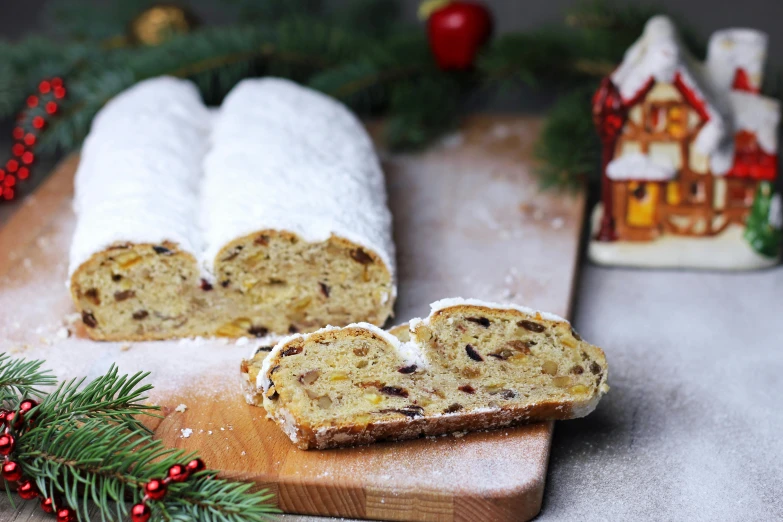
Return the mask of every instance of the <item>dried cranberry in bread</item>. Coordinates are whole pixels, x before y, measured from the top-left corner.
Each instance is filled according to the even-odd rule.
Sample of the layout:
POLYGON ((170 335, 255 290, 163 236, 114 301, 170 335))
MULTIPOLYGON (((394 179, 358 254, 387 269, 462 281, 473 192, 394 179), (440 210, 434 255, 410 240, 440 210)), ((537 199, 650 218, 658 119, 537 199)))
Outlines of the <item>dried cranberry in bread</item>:
POLYGON ((428 318, 410 322, 411 342, 405 342, 369 324, 357 324, 342 328, 327 328, 308 335, 297 335, 282 340, 265 358, 257 378, 257 391, 247 399, 263 407, 301 449, 320 449, 386 440, 399 440, 454 432, 494 428, 523 422, 577 418, 589 414, 607 390, 608 367, 602 350, 583 341, 566 320, 524 308, 457 299, 436 302, 428 318))

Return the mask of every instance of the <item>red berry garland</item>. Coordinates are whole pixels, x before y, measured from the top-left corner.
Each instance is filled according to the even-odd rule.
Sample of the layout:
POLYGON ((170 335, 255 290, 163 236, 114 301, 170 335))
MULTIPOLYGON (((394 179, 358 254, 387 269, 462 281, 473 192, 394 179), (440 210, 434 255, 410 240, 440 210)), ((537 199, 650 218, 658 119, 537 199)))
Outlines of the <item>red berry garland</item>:
POLYGON ((15 142, 11 148, 12 158, 8 160, 4 168, 0 168, 0 200, 13 200, 16 195, 15 188, 18 180, 27 179, 30 175, 30 170, 36 159, 32 148, 36 144, 39 132, 46 126, 48 120, 56 115, 59 110, 60 101, 66 96, 66 91, 61 78, 54 78, 41 81, 38 87, 38 93, 28 96, 26 101, 27 109, 19 115, 17 126, 13 130, 12 135, 15 142))
MULTIPOLYGON (((29 422, 33 419, 25 417, 39 404, 31 399, 26 399, 20 403, 18 411, 0 410, 0 425, 4 428, 0 438, 0 454, 4 459, 0 468, 0 473, 5 480, 12 481, 17 481, 17 493, 23 500, 32 500, 42 495, 35 483, 23 477, 21 466, 9 457, 15 447, 16 442, 14 437, 10 432, 12 425, 15 431, 22 428, 25 420, 29 422)), ((168 484, 172 482, 182 483, 194 474, 206 469, 206 465, 199 457, 184 464, 175 464, 170 467, 165 478, 161 479, 152 479, 143 485, 144 493, 142 501, 131 507, 131 522, 148 522, 151 517, 151 510, 147 502, 163 500, 168 490, 168 484)), ((56 513, 56 522, 76 522, 77 518, 75 511, 68 507, 63 507, 60 501, 45 496, 41 499, 40 508, 47 513, 56 513)))
POLYGON ((131 511, 131 518, 133 522, 147 522, 151 516, 151 511, 147 503, 148 500, 161 500, 166 496, 169 482, 183 482, 195 473, 205 470, 206 466, 202 459, 196 458, 185 464, 176 464, 171 466, 168 471, 165 479, 152 479, 143 485, 145 494, 141 502, 134 505, 131 511))

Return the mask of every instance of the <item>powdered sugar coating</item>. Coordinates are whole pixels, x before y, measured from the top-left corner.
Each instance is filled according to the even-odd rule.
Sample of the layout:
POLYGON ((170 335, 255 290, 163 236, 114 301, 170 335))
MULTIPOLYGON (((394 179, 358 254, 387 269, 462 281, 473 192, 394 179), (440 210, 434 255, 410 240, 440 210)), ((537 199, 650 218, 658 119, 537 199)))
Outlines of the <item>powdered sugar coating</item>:
POLYGON ((207 146, 210 118, 195 86, 190 82, 169 77, 160 77, 141 82, 112 99, 96 116, 84 144, 75 180, 74 208, 78 221, 71 246, 69 275, 94 254, 116 243, 158 243, 170 241, 197 257, 202 247, 201 237, 197 222, 197 195, 201 173, 201 162, 207 146))
POLYGON ((283 79, 266 78, 243 80, 227 96, 214 123, 211 149, 205 159, 201 206, 206 247, 202 261, 207 270, 213 271, 216 254, 229 242, 262 229, 286 230, 310 242, 323 241, 334 235, 350 240, 376 253, 394 275, 394 250, 391 233, 391 215, 388 209, 384 177, 371 140, 361 124, 351 112, 338 102, 322 94, 283 79))
POLYGON ((411 331, 413 331, 415 324, 423 323, 427 324, 436 312, 449 308, 466 305, 505 310, 512 309, 532 316, 539 315, 546 320, 569 323, 566 319, 551 313, 538 311, 530 308, 513 304, 505 304, 490 302, 469 298, 453 297, 455 298, 445 298, 435 302, 430 305, 431 311, 429 317, 423 320, 417 320, 415 319, 411 321, 411 331))

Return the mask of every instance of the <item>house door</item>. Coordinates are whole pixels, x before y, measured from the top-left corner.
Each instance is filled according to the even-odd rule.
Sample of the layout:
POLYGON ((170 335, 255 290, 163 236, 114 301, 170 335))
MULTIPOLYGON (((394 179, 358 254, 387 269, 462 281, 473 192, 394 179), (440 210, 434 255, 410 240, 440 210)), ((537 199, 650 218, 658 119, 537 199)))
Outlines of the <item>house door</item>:
POLYGON ((656 205, 659 199, 659 187, 657 183, 635 182, 628 183, 628 200, 626 221, 629 226, 638 227, 652 227, 655 222, 655 211, 656 205))

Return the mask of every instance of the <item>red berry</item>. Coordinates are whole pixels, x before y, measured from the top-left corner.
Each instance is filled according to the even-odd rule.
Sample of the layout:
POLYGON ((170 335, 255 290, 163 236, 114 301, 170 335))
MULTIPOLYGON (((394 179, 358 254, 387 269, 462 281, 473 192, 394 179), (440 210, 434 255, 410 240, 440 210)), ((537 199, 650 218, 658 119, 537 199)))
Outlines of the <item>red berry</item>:
POLYGON ((23 153, 21 159, 24 164, 29 165, 33 163, 34 159, 34 155, 32 152, 28 151, 23 153))
POLYGON ((190 461, 186 466, 189 473, 192 474, 203 470, 206 468, 205 464, 202 459, 197 458, 190 461))
POLYGON ((43 117, 39 116, 35 116, 32 120, 32 124, 34 128, 39 129, 43 128, 45 124, 45 121, 43 117))
POLYGON ((131 518, 132 522, 146 522, 150 519, 151 515, 151 511, 148 505, 140 503, 133 506, 131 510, 131 518))
POLYGON ((33 108, 37 106, 39 101, 38 97, 34 95, 30 95, 27 99, 27 103, 28 107, 33 108))
POLYGON ((18 140, 22 139, 25 133, 24 132, 23 128, 19 127, 15 127, 13 130, 12 134, 14 139, 18 140))
POLYGON ((165 495, 167 491, 167 487, 165 483, 161 480, 157 479, 153 479, 144 485, 145 492, 148 497, 153 500, 158 500, 162 499, 165 495))
POLYGON ((51 81, 51 85, 56 88, 57 87, 62 87, 63 83, 62 79, 58 77, 54 77, 51 81))
MULTIPOLYGON (((11 187, 15 185, 16 180, 14 176, 8 176, 3 180, 3 184, 7 187, 11 187)), ((15 412, 9 412, 6 416, 6 422, 10 425, 15 416, 15 412)))
POLYGON ((6 170, 9 172, 13 173, 17 171, 19 167, 19 163, 18 161, 14 159, 10 159, 6 164, 6 170))
POLYGON ((7 200, 11 200, 13 199, 15 195, 14 190, 9 187, 7 187, 3 189, 2 194, 3 198, 7 200))
POLYGON ((66 92, 65 88, 61 87, 55 87, 54 90, 54 97, 57 99, 61 99, 65 97, 66 92))
POLYGON ((54 503, 52 497, 42 498, 40 505, 41 509, 47 513, 53 513, 54 511, 54 503))
POLYGON ((76 522, 76 515, 74 511, 67 507, 57 509, 56 518, 57 522, 76 522))
POLYGON ((24 480, 18 483, 17 492, 22 499, 26 500, 30 500, 38 496, 39 493, 35 484, 29 480, 24 480))
POLYGON ((0 456, 7 456, 13 451, 15 442, 13 436, 7 433, 0 435, 0 456))
MULTIPOLYGON (((21 427, 24 420, 22 412, 9 411, 5 417, 7 426, 12 426, 16 429, 19 429, 21 427)), ((14 186, 16 181, 14 177, 9 177, 4 180, 4 184, 8 186, 14 186)))
POLYGON ((32 399, 25 399, 20 403, 19 410, 25 413, 29 411, 39 404, 38 403, 38 402, 32 399))
POLYGON ((185 465, 175 464, 169 468, 168 473, 168 478, 175 482, 181 482, 185 481, 189 476, 189 472, 185 465))
MULTIPOLYGON (((9 413, 8 410, 2 409, 0 409, 0 424, 1 424, 5 423, 6 419, 6 415, 9 413)), ((0 179, 1 179, 6 176, 5 175, 5 171, 1 169, 0 170, 0 179)))
POLYGON ((35 135, 31 133, 27 133, 24 137, 24 142, 26 145, 31 146, 35 144, 36 140, 36 139, 35 135))
POLYGON ((29 169, 26 167, 22 167, 17 171, 17 176, 21 179, 25 179, 29 177, 29 169))
POLYGON ((51 83, 45 80, 40 82, 39 87, 39 92, 42 94, 46 94, 50 92, 52 87, 51 83))
POLYGON ((25 146, 21 143, 16 143, 12 146, 11 150, 12 154, 13 155, 18 157, 23 155, 25 151, 25 146))
POLYGON ((20 480, 22 476, 22 472, 21 467, 17 462, 11 461, 6 461, 2 466, 2 474, 3 478, 9 481, 16 481, 20 480))
POLYGON ((54 114, 57 110, 58 106, 54 101, 50 101, 46 103, 45 107, 45 111, 49 114, 54 114))

